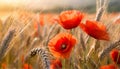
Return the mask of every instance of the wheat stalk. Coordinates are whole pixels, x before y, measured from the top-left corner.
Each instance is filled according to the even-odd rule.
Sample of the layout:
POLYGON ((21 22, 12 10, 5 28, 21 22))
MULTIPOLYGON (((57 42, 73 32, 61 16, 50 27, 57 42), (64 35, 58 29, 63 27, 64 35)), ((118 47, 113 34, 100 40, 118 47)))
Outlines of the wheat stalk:
POLYGON ((0 45, 0 57, 1 55, 0 60, 1 62, 1 60, 4 56, 11 41, 14 35, 15 31, 14 29, 12 30, 10 30, 5 36, 3 40, 0 45))
MULTIPOLYGON (((10 47, 9 48, 6 52, 7 53, 12 49, 19 37, 31 24, 31 22, 30 22, 24 26, 23 29, 20 30, 20 32, 16 34, 15 38, 11 41, 10 45, 12 46, 10 47)), ((32 20, 31 19, 31 21, 32 21, 32 20)))
POLYGON ((96 0, 96 1, 97 9, 96 13, 97 12, 95 20, 98 21, 100 21, 101 17, 102 17, 104 12, 107 7, 108 3, 108 0, 103 0, 105 1, 101 0, 100 1, 96 0), (102 2, 103 2, 103 3, 102 4, 102 2))
POLYGON ((50 35, 54 32, 53 31, 55 28, 57 24, 56 22, 52 27, 51 27, 46 40, 45 46, 47 46, 50 39, 50 35))
POLYGON ((3 30, 5 31, 2 31, 2 35, 4 36, 13 23, 14 19, 13 16, 9 16, 5 21, 3 24, 3 30))
POLYGON ((94 60, 92 60, 89 56, 88 59, 85 61, 89 61, 92 66, 96 68, 94 69, 98 69, 98 64, 95 63, 94 60))
POLYGON ((80 33, 80 42, 84 51, 86 50, 85 43, 85 41, 84 41, 82 33, 80 33))
POLYGON ((101 21, 100 20, 103 14, 104 10, 104 8, 102 7, 100 8, 99 8, 97 13, 96 16, 95 20, 97 21, 101 21))
POLYGON ((120 40, 116 41, 115 43, 111 44, 109 44, 111 45, 106 48, 101 52, 100 52, 99 56, 98 54, 100 60, 104 58, 106 54, 107 54, 113 49, 120 45, 120 40))

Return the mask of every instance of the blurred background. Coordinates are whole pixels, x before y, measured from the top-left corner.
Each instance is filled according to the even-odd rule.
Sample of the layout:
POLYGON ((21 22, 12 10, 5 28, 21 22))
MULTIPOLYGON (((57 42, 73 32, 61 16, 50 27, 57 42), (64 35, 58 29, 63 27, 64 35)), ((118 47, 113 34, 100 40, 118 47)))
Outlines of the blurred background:
MULTIPOLYGON (((36 57, 32 59, 27 59, 31 61, 25 62, 25 58, 30 51, 31 50, 33 51, 32 48, 43 47, 47 47, 49 40, 57 34, 61 32, 69 32, 73 34, 77 39, 78 44, 77 42, 75 49, 72 53, 70 59, 66 61, 62 60, 63 64, 63 69, 66 69, 68 66, 68 69, 73 69, 77 67, 77 69, 87 69, 85 68, 94 69, 96 66, 96 69, 101 65, 105 65, 108 64, 113 63, 107 54, 111 50, 116 47, 116 42, 115 45, 113 43, 117 40, 119 40, 120 32, 120 21, 120 0, 4 0, 0 0, 0 61, 0 69, 30 69, 29 65, 30 66, 34 68, 32 69, 39 69, 45 66, 48 66, 48 61, 47 63, 46 57, 48 57, 43 54, 47 54, 44 51, 35 49, 37 51, 41 52, 40 57, 42 54, 41 58, 36 57), (102 19, 99 21, 104 24, 108 32, 110 37, 110 41, 100 41, 96 40, 91 37, 89 39, 89 36, 80 28, 79 27, 71 31, 67 30, 63 28, 59 24, 56 23, 56 19, 60 12, 66 10, 73 10, 71 9, 80 10, 84 15, 85 13, 85 17, 83 18, 81 23, 85 23, 87 19, 88 20, 92 20, 97 19, 95 20, 102 19), (96 17, 96 9, 98 12, 99 7, 101 2, 104 3, 105 1, 105 6, 103 9, 103 11, 99 11, 100 12, 99 16, 96 17), (96 7, 96 1, 101 1, 97 6, 97 10, 96 7), (105 56, 107 57, 102 60, 100 59, 105 56), (29 68, 24 68, 24 65, 28 67, 29 68), (104 9, 105 7, 105 16, 104 13, 104 9), (10 34, 12 30, 13 34, 10 34), (74 54, 78 54, 75 57, 74 54), (103 53, 107 52, 106 53, 106 54, 103 53), (102 56, 100 57, 97 56, 102 56), (64 64, 69 64, 67 65, 64 64), (109 5, 108 2, 109 1, 109 5)), ((100 24, 100 27, 104 30, 105 28, 100 24)), ((106 35, 106 31, 105 29, 105 33, 106 35)), ((34 52, 32 52, 34 56, 34 52)), ((96 24, 99 25, 99 24, 100 23, 96 24)), ((99 34, 98 31, 97 34, 99 34)), ((118 41, 117 44, 119 44, 118 41)), ((50 60, 52 59, 51 57, 50 60)))
MULTIPOLYGON (((4 18, 5 16, 9 14, 13 11, 19 9, 23 9, 30 10, 36 12, 41 12, 39 11, 46 12, 51 12, 58 13, 64 10, 73 9, 75 9, 83 11, 90 13, 94 13, 95 12, 96 4, 96 0, 0 0, 0 18, 4 18)), ((119 12, 120 10, 120 0, 109 0, 109 5, 107 11, 110 12, 119 12)))

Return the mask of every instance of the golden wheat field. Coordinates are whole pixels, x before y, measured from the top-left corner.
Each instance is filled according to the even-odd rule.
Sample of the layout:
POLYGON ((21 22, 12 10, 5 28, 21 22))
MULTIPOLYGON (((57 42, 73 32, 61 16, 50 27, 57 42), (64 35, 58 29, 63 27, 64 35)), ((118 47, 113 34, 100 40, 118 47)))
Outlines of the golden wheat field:
POLYGON ((45 12, 45 13, 41 11, 35 12, 33 10, 21 9, 16 9, 13 11, 0 11, 0 69, 120 69, 120 12, 108 12, 107 9, 108 3, 109 5, 108 0, 96 0, 96 12, 94 13, 90 13, 83 11, 75 9, 69 10, 64 10, 57 13, 53 12, 45 12))

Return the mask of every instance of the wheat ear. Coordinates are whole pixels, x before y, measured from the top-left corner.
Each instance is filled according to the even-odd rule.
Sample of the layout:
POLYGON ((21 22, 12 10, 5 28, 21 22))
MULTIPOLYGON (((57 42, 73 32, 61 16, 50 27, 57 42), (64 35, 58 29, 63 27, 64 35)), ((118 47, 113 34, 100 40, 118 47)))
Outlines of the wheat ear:
POLYGON ((5 36, 3 39, 3 40, 0 45, 0 62, 3 57, 4 57, 7 50, 12 39, 14 35, 15 31, 16 30, 10 30, 5 36))
POLYGON ((33 57, 38 54, 40 56, 43 63, 43 65, 45 69, 49 69, 50 67, 50 63, 49 56, 46 50, 42 48, 33 48, 30 52, 25 58, 25 60, 29 58, 33 57))
POLYGON ((116 41, 115 43, 111 44, 109 44, 111 45, 106 48, 101 52, 100 52, 99 56, 98 54, 100 61, 103 57, 104 58, 105 55, 107 54, 113 49, 120 45, 120 40, 116 41))

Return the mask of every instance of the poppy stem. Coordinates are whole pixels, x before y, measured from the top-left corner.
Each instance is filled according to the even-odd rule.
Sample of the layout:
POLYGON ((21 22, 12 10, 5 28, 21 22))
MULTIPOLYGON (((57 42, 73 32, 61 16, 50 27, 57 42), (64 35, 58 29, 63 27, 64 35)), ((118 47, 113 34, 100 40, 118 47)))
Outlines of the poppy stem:
POLYGON ((70 32, 72 34, 76 33, 75 32, 75 29, 71 29, 70 32))
POLYGON ((66 60, 64 59, 63 58, 63 63, 62 64, 63 68, 61 69, 65 69, 65 64, 66 60))

